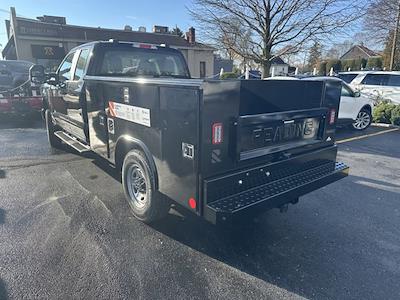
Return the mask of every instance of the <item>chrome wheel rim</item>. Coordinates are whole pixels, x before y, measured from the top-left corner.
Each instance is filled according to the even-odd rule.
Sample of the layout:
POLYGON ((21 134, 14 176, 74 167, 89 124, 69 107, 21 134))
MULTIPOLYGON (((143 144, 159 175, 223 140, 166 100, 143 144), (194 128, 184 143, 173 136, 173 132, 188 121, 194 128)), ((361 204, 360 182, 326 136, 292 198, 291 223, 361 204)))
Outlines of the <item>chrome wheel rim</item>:
POLYGON ((363 111, 360 111, 358 114, 356 119, 354 123, 353 122, 353 127, 356 129, 360 129, 358 130, 364 129, 369 126, 371 120, 370 116, 367 112, 363 111))
POLYGON ((147 191, 146 187, 147 187, 146 179, 141 168, 137 165, 133 163, 128 169, 126 177, 129 195, 134 205, 139 208, 143 208, 146 204, 147 200, 147 191))

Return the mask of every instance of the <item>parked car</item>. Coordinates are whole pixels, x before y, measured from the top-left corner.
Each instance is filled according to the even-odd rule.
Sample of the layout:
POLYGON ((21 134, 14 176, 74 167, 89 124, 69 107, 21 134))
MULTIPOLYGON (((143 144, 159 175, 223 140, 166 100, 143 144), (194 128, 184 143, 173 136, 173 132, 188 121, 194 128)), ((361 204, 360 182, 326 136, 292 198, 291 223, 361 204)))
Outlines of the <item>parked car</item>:
POLYGON ((352 84, 351 83, 357 76, 361 74, 365 74, 367 72, 365 71, 350 71, 348 72, 339 72, 337 76, 348 84, 352 84))
POLYGON ((29 77, 29 70, 33 63, 27 61, 17 60, 0 60, 0 91, 12 89, 28 81, 29 77))
MULTIPOLYGON (((400 71, 394 71, 391 72, 387 71, 365 71, 363 72, 359 72, 349 83, 351 86, 353 88, 368 96, 372 97, 376 100, 388 100, 395 103, 400 104, 400 71)), ((340 78, 348 76, 350 78, 355 75, 355 72, 348 72, 339 74, 340 78)))
POLYGON ((167 214, 171 203, 183 207, 213 223, 223 223, 235 217, 261 212, 276 207, 286 212, 289 203, 296 204, 300 196, 347 176, 349 168, 344 164, 336 161, 337 153, 335 134, 341 87, 336 81, 284 81, 268 82, 260 80, 206 80, 192 79, 182 53, 175 49, 153 45, 112 41, 83 44, 71 50, 53 76, 45 75, 43 66, 35 66, 30 69, 32 83, 45 83, 46 122, 49 144, 57 148, 62 141, 80 152, 92 151, 105 158, 121 172, 124 193, 134 216, 145 222, 151 222, 167 214))
POLYGON ((358 91, 353 90, 348 84, 341 79, 336 77, 321 76, 313 77, 306 77, 302 76, 300 77, 273 77, 268 79, 277 80, 281 79, 292 80, 299 80, 303 79, 310 80, 329 80, 340 81, 342 85, 340 103, 339 109, 338 122, 342 125, 351 125, 356 130, 364 130, 369 127, 372 121, 372 115, 374 104, 373 98, 363 95, 358 91))
POLYGON ((372 121, 372 115, 374 104, 374 102, 372 98, 362 94, 358 91, 351 88, 347 83, 340 79, 335 77, 312 77, 311 80, 322 80, 327 79, 334 80, 338 80, 342 82, 342 86, 338 120, 342 124, 351 124, 355 130, 364 130, 369 127, 372 121))

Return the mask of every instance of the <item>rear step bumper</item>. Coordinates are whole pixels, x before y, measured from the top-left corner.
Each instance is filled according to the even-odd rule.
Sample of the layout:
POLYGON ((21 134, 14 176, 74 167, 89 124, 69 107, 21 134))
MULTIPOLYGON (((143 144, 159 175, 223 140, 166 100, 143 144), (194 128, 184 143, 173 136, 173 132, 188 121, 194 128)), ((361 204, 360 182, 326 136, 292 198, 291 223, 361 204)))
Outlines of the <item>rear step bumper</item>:
POLYGON ((349 167, 342 163, 336 162, 334 166, 330 163, 325 164, 270 182, 230 196, 222 198, 207 204, 205 207, 204 216, 207 220, 215 224, 230 219, 231 217, 241 215, 247 213, 261 212, 270 209, 278 207, 291 202, 301 196, 347 176, 348 176, 349 167))

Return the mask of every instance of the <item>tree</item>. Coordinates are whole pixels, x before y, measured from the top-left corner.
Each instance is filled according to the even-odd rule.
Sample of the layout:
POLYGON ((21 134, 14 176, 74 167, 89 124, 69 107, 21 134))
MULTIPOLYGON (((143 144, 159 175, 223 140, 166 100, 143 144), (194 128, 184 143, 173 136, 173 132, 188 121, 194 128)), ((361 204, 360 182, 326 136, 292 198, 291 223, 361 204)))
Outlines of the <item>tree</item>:
POLYGON ((327 59, 340 59, 340 57, 348 51, 354 44, 352 41, 346 40, 346 41, 339 43, 334 43, 331 48, 327 51, 325 55, 327 59))
MULTIPOLYGON (((390 69, 391 58, 391 54, 393 46, 393 37, 394 31, 390 31, 386 39, 384 50, 382 55, 383 59, 383 65, 386 69, 390 69)), ((396 51, 394 57, 392 69, 395 70, 400 70, 400 51, 396 51)), ((400 49, 400 39, 398 39, 396 45, 396 49, 400 49)))
POLYGON ((176 35, 180 37, 183 37, 184 33, 183 32, 180 28, 176 26, 176 27, 171 30, 170 33, 171 34, 176 35))
POLYGON ((228 58, 233 60, 235 59, 240 61, 240 66, 243 70, 246 65, 250 64, 249 57, 249 50, 247 50, 251 48, 250 40, 251 38, 251 34, 249 30, 243 26, 237 18, 232 18, 229 23, 229 27, 225 28, 219 32, 214 38, 218 43, 220 49, 222 48, 223 52, 227 55, 228 58))
POLYGON ((317 66, 318 70, 318 75, 325 76, 326 74, 327 67, 327 63, 326 61, 323 61, 319 62, 317 66))
POLYGON ((308 67, 309 71, 311 71, 315 68, 316 68, 318 63, 320 62, 322 54, 321 46, 318 42, 314 42, 309 51, 308 62, 308 67))
POLYGON ((369 57, 367 63, 367 68, 371 70, 371 69, 378 70, 382 69, 383 62, 381 57, 369 57))
POLYGON ((327 73, 329 73, 331 69, 332 67, 333 69, 333 71, 337 73, 340 71, 341 71, 342 67, 341 60, 336 59, 332 59, 327 61, 326 70, 327 73))
POLYGON ((364 25, 366 29, 370 33, 370 37, 375 39, 377 41, 382 43, 387 42, 387 38, 392 32, 392 42, 391 46, 389 68, 393 70, 393 66, 395 59, 395 54, 400 50, 397 46, 397 40, 400 39, 399 27, 400 17, 400 0, 374 0, 367 9, 367 13, 364 21, 364 25))
POLYGON ((234 44, 230 47, 241 56, 254 61, 261 65, 264 76, 269 74, 270 62, 274 57, 296 50, 314 38, 320 39, 339 34, 344 28, 355 20, 361 17, 365 0, 359 1, 332 0, 204 0, 194 0, 189 12, 197 23, 198 28, 202 29, 205 37, 211 41, 216 41, 216 37, 227 34, 231 34, 231 22, 233 18, 249 33, 248 47, 244 50, 234 44))

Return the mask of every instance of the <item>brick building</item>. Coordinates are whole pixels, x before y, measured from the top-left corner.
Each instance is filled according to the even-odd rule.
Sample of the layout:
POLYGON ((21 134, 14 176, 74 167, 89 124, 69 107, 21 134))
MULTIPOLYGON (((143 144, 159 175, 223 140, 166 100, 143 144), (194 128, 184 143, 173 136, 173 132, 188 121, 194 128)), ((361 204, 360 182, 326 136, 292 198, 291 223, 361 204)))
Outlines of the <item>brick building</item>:
POLYGON ((8 38, 8 42, 4 47, 2 54, 5 59, 14 59, 30 61, 34 63, 43 65, 48 69, 54 70, 68 51, 76 46, 90 41, 116 39, 115 40, 147 43, 154 44, 163 44, 180 50, 186 58, 192 77, 207 77, 212 75, 214 70, 214 48, 196 41, 195 30, 192 26, 186 34, 186 38, 171 34, 166 26, 154 26, 153 32, 146 32, 145 27, 140 27, 138 31, 133 31, 131 26, 127 26, 123 29, 110 29, 78 26, 67 24, 65 17, 43 16, 36 19, 32 19, 17 17, 14 8, 10 8, 10 19, 6 21, 6 26, 8 38))

